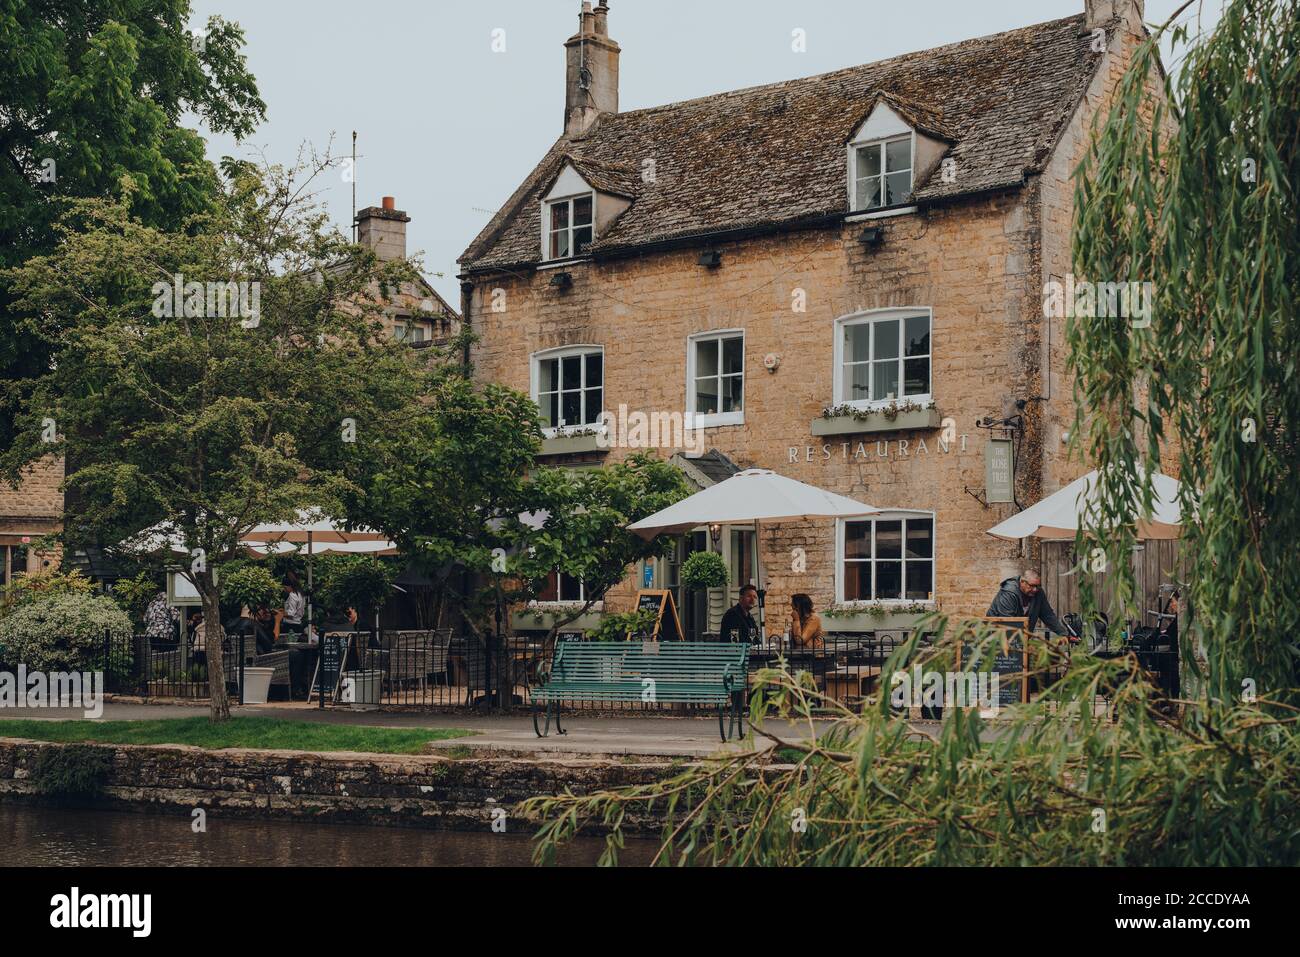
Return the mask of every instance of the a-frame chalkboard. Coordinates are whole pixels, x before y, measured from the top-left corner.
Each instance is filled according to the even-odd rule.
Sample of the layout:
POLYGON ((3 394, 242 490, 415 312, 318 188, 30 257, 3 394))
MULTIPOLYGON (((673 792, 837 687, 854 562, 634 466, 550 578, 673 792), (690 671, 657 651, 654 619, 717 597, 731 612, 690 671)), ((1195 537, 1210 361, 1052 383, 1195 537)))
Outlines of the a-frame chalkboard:
POLYGON ((990 625, 995 638, 985 650, 984 661, 976 662, 979 654, 973 643, 963 635, 958 645, 957 670, 962 672, 964 659, 967 669, 981 664, 983 670, 997 674, 999 679, 999 707, 1029 702, 1029 679, 1028 618, 985 617, 978 620, 990 625))
POLYGON ((311 701, 313 695, 327 693, 336 701, 349 651, 355 636, 353 633, 335 632, 324 634, 321 640, 320 649, 307 700, 311 701))
MULTIPOLYGON (((671 590, 642 589, 637 592, 637 611, 653 610, 656 615, 653 632, 649 640, 653 641, 666 640, 683 640, 684 636, 671 590)), ((628 639, 636 637, 629 633, 628 639)))

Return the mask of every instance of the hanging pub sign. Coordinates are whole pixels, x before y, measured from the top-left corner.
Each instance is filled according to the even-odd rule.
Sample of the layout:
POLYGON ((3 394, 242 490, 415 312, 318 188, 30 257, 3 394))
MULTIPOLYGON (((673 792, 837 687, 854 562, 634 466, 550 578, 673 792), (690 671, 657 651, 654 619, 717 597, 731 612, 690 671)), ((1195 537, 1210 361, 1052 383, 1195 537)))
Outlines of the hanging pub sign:
POLYGON ((1014 452, 1012 439, 990 438, 987 443, 985 452, 986 464, 986 501, 990 504, 1014 503, 1014 452))

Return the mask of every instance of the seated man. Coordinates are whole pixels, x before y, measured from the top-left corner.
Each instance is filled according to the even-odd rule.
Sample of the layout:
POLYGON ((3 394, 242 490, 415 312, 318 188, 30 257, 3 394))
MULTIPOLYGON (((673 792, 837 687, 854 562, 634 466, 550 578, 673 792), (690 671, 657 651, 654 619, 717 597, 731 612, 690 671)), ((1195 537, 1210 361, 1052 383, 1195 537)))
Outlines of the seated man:
POLYGON ((760 639, 757 625, 751 613, 758 600, 757 588, 752 584, 747 584, 741 587, 738 603, 726 612, 722 619, 720 631, 721 641, 726 642, 757 643, 760 639))
POLYGON ((1040 621, 1053 633, 1070 637, 1073 642, 1079 640, 1067 626, 1060 621, 1041 588, 1041 578, 1037 570, 1027 569, 1017 578, 1010 578, 1003 581, 986 614, 987 617, 1011 618, 1028 618, 1028 631, 1033 633, 1040 621))
POLYGON ((254 639, 257 655, 264 655, 272 650, 274 643, 274 613, 266 606, 258 608, 250 618, 242 616, 226 624, 226 632, 233 636, 241 635, 254 639))

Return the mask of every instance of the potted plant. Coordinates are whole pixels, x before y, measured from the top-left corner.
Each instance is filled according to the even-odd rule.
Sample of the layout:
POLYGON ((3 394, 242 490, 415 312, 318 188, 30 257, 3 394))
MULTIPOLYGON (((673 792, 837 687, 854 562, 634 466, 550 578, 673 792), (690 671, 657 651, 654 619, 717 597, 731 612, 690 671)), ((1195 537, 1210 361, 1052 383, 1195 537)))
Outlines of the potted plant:
POLYGON ((714 614, 714 596, 718 595, 722 599, 718 604, 725 604, 725 598, 714 590, 725 588, 728 583, 728 577, 726 565, 721 554, 711 551, 699 551, 689 555, 683 563, 680 574, 681 583, 688 591, 703 590, 709 591, 710 621, 714 614))
MULTIPOLYGON (((320 612, 353 608, 357 614, 357 627, 364 628, 377 627, 378 611, 391 595, 395 574, 391 565, 372 555, 326 555, 320 559, 317 566, 319 573, 315 588, 319 601, 317 608, 320 612)), ((354 710, 367 710, 379 705, 383 672, 372 668, 345 672, 341 680, 344 690, 340 698, 349 702, 354 710)))
POLYGON ((368 627, 392 592, 394 572, 390 565, 377 557, 369 555, 326 555, 318 559, 315 592, 318 599, 318 610, 352 608, 358 613, 358 627, 368 627))
POLYGON ((276 604, 280 595, 280 588, 276 579, 265 565, 248 563, 242 564, 230 571, 223 570, 221 577, 221 585, 222 597, 237 609, 245 606, 253 613, 260 607, 270 607, 276 604))

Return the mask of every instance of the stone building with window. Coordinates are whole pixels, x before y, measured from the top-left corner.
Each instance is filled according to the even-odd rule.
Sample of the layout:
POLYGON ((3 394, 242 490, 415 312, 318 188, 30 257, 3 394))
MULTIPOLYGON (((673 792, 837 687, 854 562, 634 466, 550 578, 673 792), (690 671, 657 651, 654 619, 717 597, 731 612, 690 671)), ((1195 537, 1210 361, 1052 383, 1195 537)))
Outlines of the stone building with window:
MULTIPOLYGON (((569 39, 564 132, 461 257, 462 312, 480 338, 473 354, 477 375, 533 394, 545 429, 545 460, 575 467, 619 459, 639 444, 598 433, 619 415, 683 416, 695 446, 660 435, 652 444, 702 487, 749 466, 767 468, 887 510, 871 520, 765 527, 761 544, 770 622, 784 622, 790 593, 809 592, 819 610, 835 608, 835 630, 869 629, 937 604, 949 612, 982 614, 1005 572, 1032 557, 985 534, 988 528, 1087 470, 1065 456, 1073 416, 1062 320, 1045 315, 1044 290, 1068 274, 1074 173, 1091 127, 1145 33, 1141 2, 1088 0, 1079 15, 821 75, 628 112, 618 110, 619 45, 610 36, 608 3, 583 4, 579 32, 569 39)), ((610 603, 625 609, 637 586, 676 587, 679 563, 692 549, 719 549, 731 566, 731 596, 757 573, 752 529, 700 529, 682 539, 671 559, 630 573, 610 603)), ((686 608, 687 630, 710 631, 715 609, 686 608)), ((553 601, 581 600, 581 582, 558 582, 553 601)))

